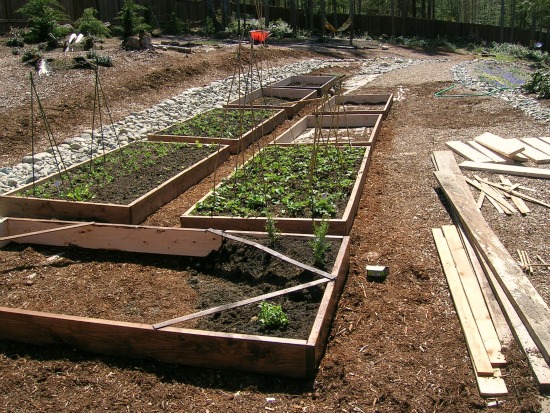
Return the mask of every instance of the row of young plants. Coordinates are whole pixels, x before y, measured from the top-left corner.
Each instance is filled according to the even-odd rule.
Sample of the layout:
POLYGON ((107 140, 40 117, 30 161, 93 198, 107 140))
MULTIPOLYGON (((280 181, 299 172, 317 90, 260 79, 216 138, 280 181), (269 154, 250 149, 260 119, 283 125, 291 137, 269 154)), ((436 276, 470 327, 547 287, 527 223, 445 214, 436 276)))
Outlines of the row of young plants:
POLYGON ((77 167, 62 171, 56 179, 49 179, 18 194, 19 196, 49 199, 58 199, 85 202, 128 203, 153 189, 165 181, 217 150, 218 145, 210 145, 179 143, 149 142, 145 141, 135 143, 107 153, 77 167), (127 178, 132 178, 132 186, 131 191, 127 193, 121 189, 128 186, 127 178), (139 176, 147 176, 148 173, 154 173, 155 180, 140 180, 139 176), (120 192, 119 196, 115 196, 118 202, 113 202, 113 192, 120 192), (140 187, 141 181, 147 184, 140 187))
POLYGON ((284 147, 273 145, 265 148, 252 159, 222 182, 207 199, 198 203, 192 214, 208 216, 214 215, 247 217, 274 215, 280 217, 324 218, 337 217, 351 192, 365 149, 360 147, 325 145, 296 145, 284 147))

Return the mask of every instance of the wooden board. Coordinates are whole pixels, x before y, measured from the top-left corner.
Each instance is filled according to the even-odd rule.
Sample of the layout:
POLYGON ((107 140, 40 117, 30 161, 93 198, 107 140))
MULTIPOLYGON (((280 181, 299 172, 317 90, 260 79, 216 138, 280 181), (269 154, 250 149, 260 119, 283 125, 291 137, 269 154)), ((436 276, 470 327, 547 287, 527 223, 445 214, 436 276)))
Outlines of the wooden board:
MULTIPOLYGON (((196 206, 196 203, 186 211, 180 218, 180 223, 183 228, 212 228, 226 230, 249 231, 263 231, 267 221, 267 217, 243 217, 221 216, 204 216, 192 215, 192 212, 196 206)), ((328 219, 330 235, 347 235, 351 229, 359 204, 371 159, 371 147, 365 147, 363 159, 358 171, 353 189, 346 207, 340 219, 328 219)), ((314 225, 321 223, 322 219, 273 217, 277 223, 279 230, 289 233, 295 233, 312 234, 314 225)), ((197 202, 202 202, 215 191, 211 191, 197 202)))
POLYGON ((163 227, 137 226, 110 224, 92 223, 86 226, 77 227, 73 221, 44 220, 13 218, 7 218, 0 225, 1 233, 10 236, 35 233, 33 235, 29 235, 1 243, 0 248, 9 242, 24 243, 58 246, 77 246, 82 248, 111 250, 172 255, 197 256, 205 256, 221 246, 222 238, 218 235, 210 233, 204 230, 163 227))
POLYGON ((550 170, 548 169, 510 165, 498 165, 486 163, 480 163, 469 161, 465 161, 459 164, 460 168, 468 170, 476 170, 504 174, 534 178, 550 179, 550 170))
POLYGON ((461 141, 450 141, 446 142, 447 146, 460 155, 468 160, 478 162, 492 162, 492 159, 488 157, 479 151, 461 141))
POLYGON ((326 102, 321 105, 314 113, 319 114, 328 114, 336 112, 344 112, 350 114, 378 114, 382 115, 382 119, 386 119, 393 104, 393 94, 360 94, 338 95, 332 97, 326 102), (373 107, 373 105, 377 105, 377 107, 373 107))
MULTIPOLYGON (((524 145, 524 150, 520 153, 535 163, 540 164, 550 163, 550 155, 547 154, 525 143, 516 138, 506 140, 519 145, 524 145)), ((515 156, 520 155, 519 153, 515 156)))
POLYGON ((497 237, 486 222, 480 212, 475 206, 475 202, 471 202, 464 196, 469 190, 463 178, 455 174, 449 174, 442 172, 435 172, 436 177, 453 208, 456 212, 469 238, 487 261, 520 316, 547 362, 550 360, 550 309, 497 237))
POLYGON ((511 158, 505 157, 476 142, 474 141, 468 141, 468 144, 475 149, 482 153, 486 156, 490 158, 492 162, 497 163, 512 163, 514 162, 511 158))
POLYGON ((340 145, 367 146, 374 145, 380 133, 382 121, 382 115, 368 114, 352 114, 334 113, 322 115, 307 115, 276 138, 271 144, 278 145, 311 144, 313 138, 303 138, 308 131, 313 131, 318 137, 319 142, 324 143, 329 142, 340 145), (370 133, 363 133, 357 134, 357 128, 367 128, 371 129, 370 133))
POLYGON ((500 342, 487 307, 479 284, 461 240, 458 231, 454 225, 447 225, 442 227, 443 232, 457 270, 466 297, 484 346, 493 367, 502 366, 506 364, 506 360, 503 354, 500 342))
MULTIPOLYGON (((215 170, 218 165, 229 158, 229 148, 221 145, 219 150, 181 172, 132 202, 126 205, 46 199, 17 196, 26 191, 32 189, 33 183, 0 195, 0 216, 35 218, 75 219, 80 220, 127 224, 139 224, 159 208, 172 200, 215 170)), ((47 180, 56 179, 60 174, 55 174, 36 181, 34 185, 39 185, 47 180)), ((67 172, 80 167, 91 162, 87 161, 69 168, 67 172)))
POLYGON ((465 294, 448 245, 442 230, 435 227, 432 231, 437 250, 440 258, 444 273, 447 279, 457 314, 459 318, 466 341, 472 363, 478 375, 492 377, 494 373, 490 360, 486 351, 466 296, 465 294))
MULTIPOLYGON (((154 133, 148 134, 146 138, 150 141, 175 142, 185 142, 192 143, 199 142, 205 144, 219 144, 229 146, 230 154, 238 154, 257 140, 273 131, 276 127, 286 120, 286 115, 284 110, 273 110, 274 115, 257 126, 246 132, 239 138, 232 139, 228 138, 207 137, 178 135, 169 134, 170 127, 154 133)), ((226 110, 238 110, 233 107, 226 110)), ((186 119, 181 122, 184 122, 189 119, 186 119)))
POLYGON ((317 94, 315 90, 310 89, 284 88, 265 87, 256 89, 242 97, 228 103, 223 107, 234 108, 240 107, 247 108, 266 108, 284 110, 287 117, 291 118, 295 115, 308 104, 317 99, 317 94), (288 101, 275 104, 263 105, 255 102, 263 98, 274 98, 287 99, 288 101))
MULTIPOLYGON (((12 308, 0 307, 0 339, 38 345, 67 345, 73 348, 96 353, 127 357, 142 358, 197 367, 238 370, 263 374, 300 378, 313 377, 321 355, 324 351, 328 334, 339 296, 344 285, 349 267, 349 237, 331 237, 342 241, 334 264, 330 272, 335 277, 335 281, 328 281, 329 286, 325 290, 307 341, 302 340, 229 333, 223 333, 171 327, 155 330, 152 325, 63 315, 12 308)), ((177 229, 177 232, 206 233, 200 230, 187 230, 177 229)), ((4 223, 0 223, 0 233, 6 233, 4 223)), ((300 234, 298 238, 312 238, 300 234)), ((101 226, 116 227, 106 224, 101 226)))
POLYGON ((507 157, 512 157, 517 154, 518 154, 524 150, 524 145, 515 143, 507 140, 501 137, 488 132, 487 132, 474 138, 474 141, 498 153, 507 157))
POLYGON ((322 96, 327 94, 329 90, 335 87, 340 79, 338 76, 312 75, 294 75, 296 76, 291 76, 279 81, 269 84, 268 87, 285 88, 294 88, 315 90, 318 96, 322 96))
POLYGON ((509 300, 494 274, 478 251, 476 251, 481 265, 484 269, 488 283, 491 285, 494 294, 500 305, 518 345, 525 355, 534 378, 538 385, 541 392, 546 392, 550 391, 550 368, 512 305, 509 300))
POLYGON ((541 139, 537 138, 522 138, 522 139, 525 143, 542 152, 549 156, 550 156, 550 143, 548 143, 541 139))
MULTIPOLYGON (((512 201, 516 206, 520 212, 522 214, 526 214, 531 212, 531 211, 525 203, 524 200, 514 195, 510 195, 512 201)), ((500 179, 503 184, 511 187, 512 185, 511 181, 507 178, 503 176, 500 176, 500 179)))
POLYGON ((546 143, 550 144, 550 137, 540 137, 538 138, 542 140, 546 143))

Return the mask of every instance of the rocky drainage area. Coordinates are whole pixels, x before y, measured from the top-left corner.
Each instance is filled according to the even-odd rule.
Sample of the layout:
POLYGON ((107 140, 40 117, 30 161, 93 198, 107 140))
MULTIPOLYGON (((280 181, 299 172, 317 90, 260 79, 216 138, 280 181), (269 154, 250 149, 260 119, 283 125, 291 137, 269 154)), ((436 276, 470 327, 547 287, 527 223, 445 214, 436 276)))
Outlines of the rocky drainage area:
MULTIPOLYGON (((44 152, 24 157, 21 163, 11 167, 0 168, 0 194, 7 192, 33 181, 33 161, 34 163, 34 180, 58 172, 58 163, 62 160, 65 167, 89 160, 91 154, 95 156, 106 150, 111 150, 134 141, 146 139, 147 134, 167 127, 179 120, 193 116, 200 112, 219 107, 229 99, 237 99, 239 94, 234 88, 233 76, 212 83, 205 87, 189 89, 178 95, 157 104, 148 109, 131 114, 124 119, 95 131, 87 130, 80 135, 44 152)), ((480 80, 473 74, 472 65, 476 64, 477 60, 456 65, 452 69, 454 78, 460 85, 478 93, 485 93, 498 97, 539 120, 550 121, 550 114, 547 108, 540 105, 536 99, 523 95, 518 89, 498 89, 480 80)), ((387 57, 363 60, 358 74, 344 80, 344 89, 354 89, 371 81, 381 74, 413 65, 446 61, 448 59, 408 59, 387 57)), ((340 66, 360 61, 352 59, 317 60, 313 59, 269 70, 261 85, 257 79, 246 78, 241 81, 246 92, 290 76, 304 74, 317 69, 340 66)))

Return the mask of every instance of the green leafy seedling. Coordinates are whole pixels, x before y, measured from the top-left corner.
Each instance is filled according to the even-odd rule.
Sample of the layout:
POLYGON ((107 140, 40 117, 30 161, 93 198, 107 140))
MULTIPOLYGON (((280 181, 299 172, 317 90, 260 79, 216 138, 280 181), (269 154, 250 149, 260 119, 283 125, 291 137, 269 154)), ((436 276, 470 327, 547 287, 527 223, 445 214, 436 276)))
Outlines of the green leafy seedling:
POLYGON ((288 318, 282 309, 280 305, 273 304, 264 301, 259 304, 260 311, 258 316, 258 320, 262 325, 263 327, 271 329, 285 327, 288 323, 288 318))
POLYGON ((267 217, 265 225, 265 231, 267 232, 269 243, 271 246, 275 245, 277 241, 280 237, 280 230, 276 227, 277 222, 274 218, 272 214, 267 214, 267 217))
POLYGON ((314 233, 314 237, 310 243, 312 247, 313 251, 314 261, 314 265, 322 267, 326 264, 325 263, 326 253, 330 246, 330 245, 326 237, 328 233, 329 225, 328 221, 324 220, 318 224, 314 223, 313 227, 314 233))

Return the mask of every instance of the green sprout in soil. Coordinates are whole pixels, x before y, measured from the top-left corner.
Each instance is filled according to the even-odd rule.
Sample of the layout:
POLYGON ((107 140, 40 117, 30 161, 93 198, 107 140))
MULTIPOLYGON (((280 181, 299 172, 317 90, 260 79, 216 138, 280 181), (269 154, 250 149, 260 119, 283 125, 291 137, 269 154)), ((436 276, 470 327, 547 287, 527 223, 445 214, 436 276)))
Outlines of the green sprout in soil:
POLYGON ((313 223, 314 237, 310 243, 312 248, 314 259, 314 265, 322 268, 325 264, 326 252, 330 248, 330 244, 326 238, 328 233, 329 225, 329 221, 323 220, 319 223, 313 223))
POLYGON ((272 214, 268 213, 270 214, 267 214, 267 219, 265 225, 265 230, 268 236, 269 244, 271 246, 275 245, 277 241, 280 237, 280 231, 277 227, 276 225, 277 223, 272 214))
POLYGON ((264 301, 259 304, 260 311, 258 316, 258 320, 264 328, 272 329, 285 327, 288 323, 288 318, 282 309, 280 305, 272 304, 264 301))
POLYGON ((210 137, 232 139, 238 139, 245 133, 274 115, 274 111, 270 110, 257 109, 253 110, 225 109, 215 109, 198 115, 190 119, 175 125, 168 130, 168 134, 190 136, 210 137))

